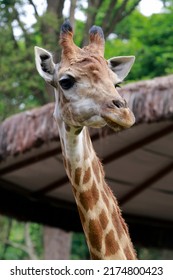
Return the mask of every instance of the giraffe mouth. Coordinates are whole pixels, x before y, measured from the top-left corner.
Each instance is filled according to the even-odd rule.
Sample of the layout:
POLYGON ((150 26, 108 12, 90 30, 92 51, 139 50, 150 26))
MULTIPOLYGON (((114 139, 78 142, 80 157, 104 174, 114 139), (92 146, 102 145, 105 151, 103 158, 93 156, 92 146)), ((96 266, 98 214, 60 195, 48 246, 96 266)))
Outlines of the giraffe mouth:
POLYGON ((104 119, 107 125, 113 130, 117 132, 122 130, 126 128, 120 125, 105 117, 104 119))
POLYGON ((115 131, 118 131, 129 128, 135 123, 135 118, 132 112, 128 109, 127 108, 125 112, 124 109, 121 115, 116 113, 110 112, 104 112, 102 115, 102 117, 105 121, 108 126, 115 131))

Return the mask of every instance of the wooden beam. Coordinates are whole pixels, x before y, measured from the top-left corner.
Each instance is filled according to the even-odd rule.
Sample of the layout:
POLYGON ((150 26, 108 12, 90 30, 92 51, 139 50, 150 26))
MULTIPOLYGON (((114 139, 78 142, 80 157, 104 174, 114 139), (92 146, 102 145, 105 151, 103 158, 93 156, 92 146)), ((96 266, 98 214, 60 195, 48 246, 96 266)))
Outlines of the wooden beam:
POLYGON ((39 197, 39 198, 47 193, 48 193, 53 190, 61 187, 67 183, 69 182, 69 180, 67 176, 65 176, 60 179, 56 181, 55 181, 48 185, 44 187, 39 190, 33 192, 32 195, 34 197, 39 197))
POLYGON ((30 190, 29 192, 29 190, 22 187, 21 186, 11 182, 5 179, 0 178, 0 190, 4 188, 5 189, 9 191, 16 192, 16 193, 26 197, 30 196, 31 192, 30 190))
POLYGON ((29 165, 34 164, 42 160, 44 160, 50 157, 58 155, 61 151, 61 147, 58 147, 53 149, 31 157, 20 161, 20 162, 15 163, 1 169, 0 170, 0 176, 3 176, 7 174, 15 171, 21 168, 23 168, 29 165))
POLYGON ((141 184, 136 187, 131 191, 125 195, 120 199, 119 200, 119 204, 122 205, 123 205, 128 202, 141 193, 150 187, 150 186, 158 181, 167 175, 171 172, 172 172, 173 168, 173 162, 163 168, 159 171, 158 171, 149 178, 146 180, 141 184))
POLYGON ((102 161, 103 164, 107 164, 132 152, 146 145, 150 144, 150 143, 155 141, 160 138, 165 136, 173 132, 173 125, 171 124, 165 128, 152 134, 152 135, 147 136, 142 139, 139 140, 131 144, 126 147, 124 147, 121 149, 112 153, 104 158, 102 161))

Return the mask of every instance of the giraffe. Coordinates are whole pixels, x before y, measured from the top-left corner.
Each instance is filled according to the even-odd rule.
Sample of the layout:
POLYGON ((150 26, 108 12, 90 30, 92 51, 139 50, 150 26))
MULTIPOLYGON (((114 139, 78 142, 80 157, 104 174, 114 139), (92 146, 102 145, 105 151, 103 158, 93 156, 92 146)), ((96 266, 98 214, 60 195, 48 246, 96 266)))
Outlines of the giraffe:
POLYGON ((61 28, 60 39, 60 44, 62 48, 61 63, 55 64, 51 53, 44 49, 35 46, 35 52, 36 66, 39 73, 44 79, 48 83, 54 87, 55 95, 55 103, 54 118, 58 126, 64 164, 66 172, 71 184, 85 236, 90 253, 92 259, 106 260, 107 259, 136 259, 136 254, 131 241, 127 226, 123 218, 117 201, 105 180, 105 176, 103 168, 94 150, 88 131, 88 127, 100 128, 107 125, 115 131, 120 131, 130 127, 134 124, 135 120, 133 113, 129 109, 125 100, 118 94, 117 89, 119 83, 127 76, 134 62, 134 56, 118 57, 113 57, 107 61, 104 57, 104 46, 105 42, 103 32, 101 28, 97 26, 92 26, 89 32, 89 45, 82 48, 77 47, 73 40, 73 30, 69 21, 65 21, 61 28))

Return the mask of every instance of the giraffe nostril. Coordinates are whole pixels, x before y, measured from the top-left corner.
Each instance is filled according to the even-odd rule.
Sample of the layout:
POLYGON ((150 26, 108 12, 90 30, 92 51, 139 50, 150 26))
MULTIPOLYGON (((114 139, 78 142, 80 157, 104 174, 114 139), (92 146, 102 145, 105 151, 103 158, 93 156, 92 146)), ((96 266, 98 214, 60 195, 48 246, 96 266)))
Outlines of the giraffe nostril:
POLYGON ((124 101, 116 100, 111 101, 113 102, 114 106, 115 106, 120 109, 120 108, 124 108, 128 106, 127 105, 125 101, 123 100, 124 101))

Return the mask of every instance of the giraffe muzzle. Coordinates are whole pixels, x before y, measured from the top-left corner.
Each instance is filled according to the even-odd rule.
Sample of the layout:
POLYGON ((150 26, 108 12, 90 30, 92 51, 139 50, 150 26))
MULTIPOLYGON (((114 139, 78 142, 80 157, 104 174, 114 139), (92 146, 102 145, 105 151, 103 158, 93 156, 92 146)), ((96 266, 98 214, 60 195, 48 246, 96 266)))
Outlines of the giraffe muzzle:
POLYGON ((122 100, 113 100, 113 101, 103 108, 102 111, 101 117, 105 120, 106 124, 114 130, 116 130, 115 131, 124 129, 129 128, 135 123, 135 119, 134 115, 131 110, 127 107, 127 105, 126 101, 122 100))

